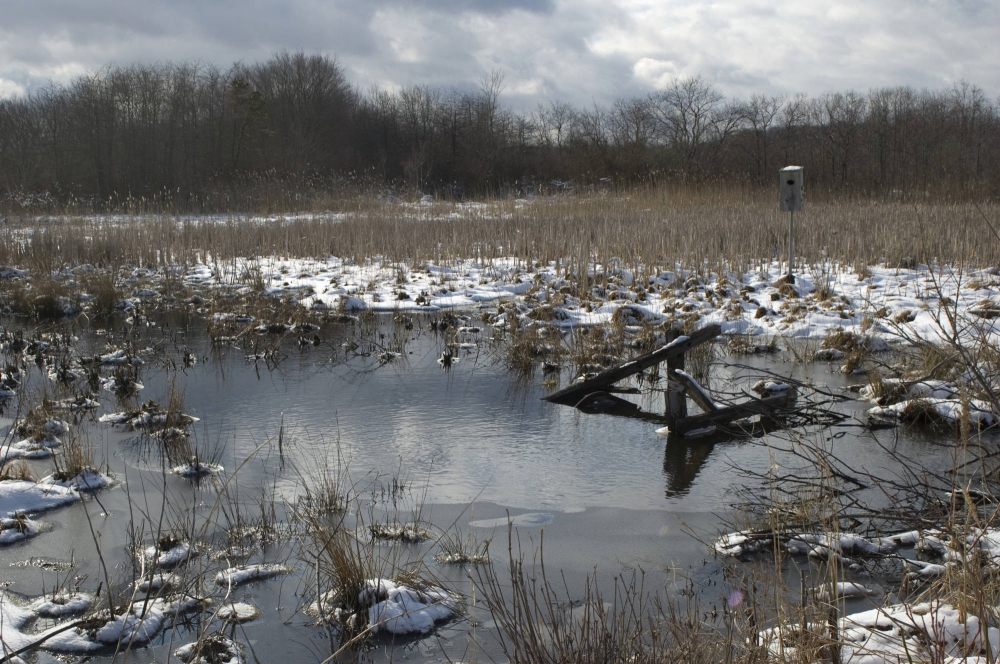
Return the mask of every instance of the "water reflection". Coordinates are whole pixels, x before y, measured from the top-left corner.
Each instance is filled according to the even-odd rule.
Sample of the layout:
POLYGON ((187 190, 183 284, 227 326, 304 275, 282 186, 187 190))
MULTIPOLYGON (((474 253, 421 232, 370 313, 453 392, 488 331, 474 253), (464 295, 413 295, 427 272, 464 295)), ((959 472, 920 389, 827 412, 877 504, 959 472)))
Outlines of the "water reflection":
POLYGON ((667 441, 664 452, 663 471, 667 481, 665 496, 669 498, 687 493, 696 479, 715 446, 715 442, 710 439, 706 440, 691 440, 680 437, 670 436, 667 441))

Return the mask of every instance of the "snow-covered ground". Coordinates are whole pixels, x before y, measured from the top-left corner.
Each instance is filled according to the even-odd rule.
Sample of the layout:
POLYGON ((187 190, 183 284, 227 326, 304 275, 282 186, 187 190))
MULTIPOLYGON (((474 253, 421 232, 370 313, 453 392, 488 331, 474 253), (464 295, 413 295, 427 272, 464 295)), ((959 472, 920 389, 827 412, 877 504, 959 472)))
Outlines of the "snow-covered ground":
MULTIPOLYGON (((176 267, 184 283, 209 297, 213 288, 243 286, 251 274, 267 295, 296 302, 311 310, 433 312, 445 309, 494 307, 502 302, 514 304, 521 315, 544 305, 547 317, 533 317, 559 327, 607 324, 621 307, 628 307, 625 322, 676 320, 695 327, 718 322, 726 333, 777 335, 788 337, 821 337, 843 328, 896 339, 901 333, 925 340, 939 337, 950 312, 987 323, 1000 314, 1000 279, 994 270, 954 270, 947 266, 917 265, 914 270, 875 265, 860 272, 834 263, 814 266, 797 274, 794 286, 782 284, 782 265, 775 261, 749 273, 698 274, 679 266, 639 280, 627 268, 592 265, 587 278, 592 285, 583 299, 576 296, 580 275, 567 275, 554 261, 537 267, 512 258, 409 264, 374 259, 357 264, 333 256, 321 258, 260 258, 176 267)), ((236 312, 219 318, 246 325, 256 321, 236 312)), ((134 283, 151 280, 157 273, 146 269, 134 271, 134 283)))

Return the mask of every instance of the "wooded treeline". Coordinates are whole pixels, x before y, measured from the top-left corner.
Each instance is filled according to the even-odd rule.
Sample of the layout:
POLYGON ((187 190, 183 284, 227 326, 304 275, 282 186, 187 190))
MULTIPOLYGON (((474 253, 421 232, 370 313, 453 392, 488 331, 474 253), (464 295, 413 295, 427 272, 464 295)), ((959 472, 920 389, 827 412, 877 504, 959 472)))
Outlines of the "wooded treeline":
POLYGON ((250 178, 279 178, 286 182, 369 181, 453 196, 534 191, 572 181, 577 183, 723 179, 771 186, 778 168, 790 163, 806 166, 809 189, 843 190, 868 195, 951 193, 984 197, 1000 194, 1000 105, 976 86, 963 82, 947 90, 929 91, 904 87, 830 93, 819 96, 727 98, 702 78, 680 79, 650 95, 582 109, 556 101, 521 114, 502 104, 503 76, 494 72, 473 92, 412 87, 396 91, 353 87, 336 61, 325 57, 283 52, 260 64, 237 64, 228 69, 192 64, 114 66, 22 97, 0 100, 0 196, 10 200, 38 195, 99 201, 124 196, 155 198, 169 192, 183 198, 250 178))

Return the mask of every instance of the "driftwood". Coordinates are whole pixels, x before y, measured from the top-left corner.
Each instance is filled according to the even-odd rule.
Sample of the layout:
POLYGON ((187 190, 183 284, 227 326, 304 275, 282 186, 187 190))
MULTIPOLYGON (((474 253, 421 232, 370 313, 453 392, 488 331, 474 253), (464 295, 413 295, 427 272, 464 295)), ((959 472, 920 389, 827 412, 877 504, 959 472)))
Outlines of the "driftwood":
POLYGON ((713 411, 687 417, 676 422, 671 428, 671 433, 682 435, 711 426, 724 424, 755 415, 775 415, 789 403, 789 391, 774 396, 726 407, 718 408, 713 411))
POLYGON ((721 327, 717 325, 709 325, 688 336, 681 336, 659 349, 638 357, 631 361, 617 367, 606 370, 591 378, 570 385, 542 399, 564 405, 576 405, 584 397, 594 392, 609 391, 610 386, 619 381, 639 373, 647 368, 680 356, 696 346, 711 340, 721 333, 721 327))
POLYGON ((694 378, 684 371, 684 354, 695 347, 712 340, 721 333, 720 325, 709 325, 687 336, 681 336, 660 348, 619 366, 604 371, 588 379, 577 382, 543 398, 547 401, 572 406, 589 413, 600 412, 644 419, 666 420, 670 434, 680 435, 717 425, 722 425, 755 415, 779 415, 792 398, 792 391, 735 405, 717 405, 705 389, 699 385, 694 378), (615 383, 635 375, 650 367, 667 362, 668 387, 665 397, 666 412, 664 418, 644 412, 635 404, 612 394, 635 392, 635 388, 619 388, 615 383), (704 413, 688 416, 686 400, 690 397, 704 413))

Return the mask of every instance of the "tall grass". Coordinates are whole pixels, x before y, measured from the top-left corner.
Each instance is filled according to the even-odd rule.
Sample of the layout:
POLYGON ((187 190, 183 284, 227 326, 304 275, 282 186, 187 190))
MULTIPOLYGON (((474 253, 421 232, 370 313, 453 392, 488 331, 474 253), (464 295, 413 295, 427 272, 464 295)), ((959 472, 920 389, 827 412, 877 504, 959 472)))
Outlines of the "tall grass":
MULTIPOLYGON (((474 205, 443 201, 425 205, 381 202, 370 195, 323 201, 329 204, 315 209, 284 208, 274 217, 270 209, 201 219, 151 211, 140 214, 11 218, 0 230, 0 263, 42 269, 68 263, 113 266, 123 264, 159 266, 169 262, 223 262, 235 258, 273 255, 299 257, 331 254, 358 261, 378 255, 391 260, 442 261, 459 258, 516 257, 526 264, 559 260, 560 270, 583 277, 596 264, 646 272, 680 263, 700 269, 722 265, 748 270, 771 258, 782 259, 786 254, 788 217, 779 211, 774 192, 728 187, 659 185, 609 192, 560 195, 531 200, 495 199, 474 205)), ((833 260, 864 265, 884 259, 891 264, 909 264, 909 260, 990 265, 1000 260, 1000 246, 980 241, 991 232, 982 217, 997 218, 998 205, 858 199, 830 195, 814 197, 797 219, 796 252, 802 261, 833 260)))

